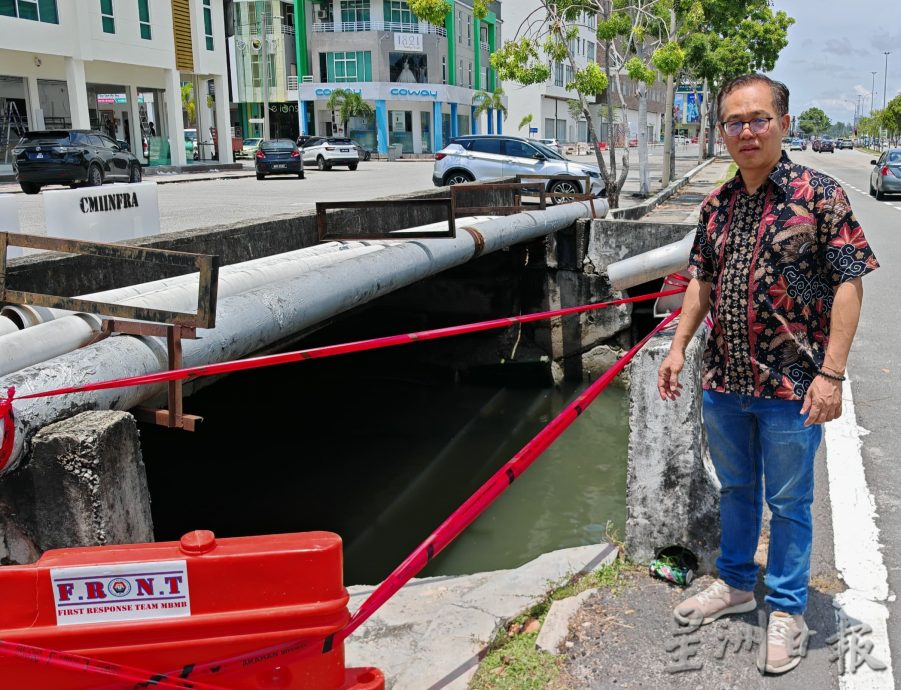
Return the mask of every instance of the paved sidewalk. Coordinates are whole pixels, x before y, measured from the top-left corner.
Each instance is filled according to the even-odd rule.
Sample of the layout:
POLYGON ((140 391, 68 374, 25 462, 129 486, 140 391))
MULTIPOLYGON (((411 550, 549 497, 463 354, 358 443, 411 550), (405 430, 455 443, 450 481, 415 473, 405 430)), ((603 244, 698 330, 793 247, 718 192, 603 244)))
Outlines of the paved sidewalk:
POLYGON ((720 157, 700 171, 678 193, 645 216, 642 220, 670 223, 696 223, 699 216, 700 206, 706 196, 725 180, 732 162, 729 157, 720 157))

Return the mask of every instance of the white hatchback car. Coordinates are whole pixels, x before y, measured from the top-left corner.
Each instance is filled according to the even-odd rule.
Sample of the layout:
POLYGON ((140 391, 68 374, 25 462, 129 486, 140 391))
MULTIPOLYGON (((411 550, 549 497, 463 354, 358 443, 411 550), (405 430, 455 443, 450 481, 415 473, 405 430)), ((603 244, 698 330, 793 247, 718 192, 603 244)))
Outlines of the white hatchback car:
POLYGON ((545 138, 543 139, 538 139, 537 141, 542 144, 554 151, 562 155, 563 151, 562 147, 559 142, 555 139, 551 138, 545 138))
MULTIPOLYGON (((502 177, 521 175, 550 175, 546 187, 549 192, 581 194, 584 176, 590 177, 590 191, 593 196, 604 196, 605 185, 597 166, 570 161, 537 141, 501 135, 469 135, 455 138, 444 148, 436 154, 433 172, 433 183, 437 186, 443 186, 502 177)), ((555 203, 560 199, 555 197, 551 201, 555 203)))

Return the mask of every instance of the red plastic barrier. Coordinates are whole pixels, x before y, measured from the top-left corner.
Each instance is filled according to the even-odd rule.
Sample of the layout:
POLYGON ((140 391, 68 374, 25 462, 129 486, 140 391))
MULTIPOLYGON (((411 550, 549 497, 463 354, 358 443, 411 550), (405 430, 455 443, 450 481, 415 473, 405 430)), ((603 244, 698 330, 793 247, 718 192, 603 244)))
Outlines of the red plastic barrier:
POLYGON ((178 542, 50 550, 34 565, 0 567, 0 587, 4 604, 0 609, 0 671, 1 687, 34 690, 85 690, 122 680, 132 687, 167 687, 205 689, 265 690, 384 690, 384 678, 377 669, 345 669, 342 642, 321 650, 321 639, 328 639, 349 623, 348 596, 343 584, 341 539, 335 534, 321 532, 218 539, 209 531, 194 531, 178 542), (279 654, 248 658, 242 665, 247 672, 231 678, 215 669, 202 682, 178 680, 206 661, 291 642, 320 641, 320 654, 279 659, 279 654), (166 680, 158 672, 180 668, 166 680))

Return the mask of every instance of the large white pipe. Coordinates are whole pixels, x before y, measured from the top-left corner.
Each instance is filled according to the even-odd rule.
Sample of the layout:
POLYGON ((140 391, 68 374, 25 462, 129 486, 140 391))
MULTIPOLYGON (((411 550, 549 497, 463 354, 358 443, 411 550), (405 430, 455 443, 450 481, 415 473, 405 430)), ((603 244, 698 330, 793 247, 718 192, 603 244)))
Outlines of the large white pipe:
MULTIPOLYGON (((39 315, 45 319, 42 323, 0 337, 0 377, 84 346, 97 339, 103 320, 96 315, 78 314, 63 310, 42 308, 39 315)), ((223 267, 219 274, 218 292, 221 299, 269 282, 280 280, 304 270, 311 270, 325 264, 381 250, 383 245, 359 242, 337 243, 332 241, 328 247, 321 245, 223 267)), ((88 295, 85 299, 176 311, 191 311, 196 308, 199 276, 197 272, 180 276, 88 295)), ((26 306, 21 308, 26 314, 34 309, 26 306)))
MULTIPOLYGON (((2 341, 2 336, 72 314, 70 310, 52 309, 27 305, 8 305, 0 308, 0 353, 7 346, 2 341)), ((141 284, 127 286, 78 296, 82 299, 114 303, 155 290, 192 283, 196 287, 198 278, 196 272, 141 284)), ((243 263, 244 266, 259 265, 272 261, 277 256, 285 257, 293 255, 297 252, 305 252, 304 256, 317 256, 354 248, 365 244, 358 242, 329 242, 279 255, 271 256, 243 263)), ((5 366, 0 366, 0 375, 13 370, 5 366)), ((220 275, 229 271, 229 267, 223 267, 220 271, 220 275)), ((75 345, 70 349, 75 349, 81 345, 75 345)))
POLYGON ((613 289, 619 291, 660 278, 687 267, 696 232, 692 230, 680 241, 610 264, 607 268, 608 277, 613 289))
MULTIPOLYGON (((187 284, 192 285, 196 291, 198 273, 189 273, 144 283, 125 286, 108 290, 79 295, 80 299, 115 303, 150 292, 187 284)), ((220 277, 235 270, 249 270, 284 261, 291 261, 296 257, 314 257, 357 248, 368 245, 362 242, 329 242, 281 254, 268 256, 245 262, 224 267, 220 271, 220 277)), ((0 315, 17 317, 22 323, 22 327, 26 328, 74 313, 67 310, 38 307, 27 305, 8 305, 0 309, 0 315)))
MULTIPOLYGON (((288 340, 303 330, 343 312, 452 267, 466 263, 477 256, 541 237, 569 226, 578 219, 592 215, 592 203, 599 217, 607 211, 605 199, 559 205, 543 211, 532 211, 458 227, 456 239, 429 239, 383 242, 384 250, 311 271, 220 300, 216 328, 202 331, 202 338, 182 341, 184 366, 193 366, 241 358, 288 340)), ((162 338, 124 336, 108 338, 84 348, 0 378, 0 391, 14 385, 19 395, 109 379, 153 373, 167 369, 166 347, 162 338)), ((16 401, 13 406, 15 431, 12 453, 3 472, 12 470, 19 464, 33 434, 44 426, 84 410, 97 409, 128 410, 165 390, 163 385, 147 385, 16 401)), ((7 430, 0 431, 0 446, 7 430)))

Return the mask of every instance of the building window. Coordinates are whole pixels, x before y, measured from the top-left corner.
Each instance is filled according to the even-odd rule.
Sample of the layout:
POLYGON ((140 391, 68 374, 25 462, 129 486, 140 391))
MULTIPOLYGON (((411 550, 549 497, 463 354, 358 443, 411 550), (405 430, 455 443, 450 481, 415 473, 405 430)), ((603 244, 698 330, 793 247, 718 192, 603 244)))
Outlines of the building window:
POLYGON ((442 68, 442 83, 447 85, 447 60, 446 56, 442 56, 441 60, 442 60, 441 64, 442 68))
POLYGON ((590 11, 587 15, 587 22, 588 28, 592 29, 596 29, 597 15, 590 11))
POLYGON ((473 66, 471 62, 468 65, 468 84, 471 89, 473 85, 473 66))
POLYGON ((372 82, 372 66, 371 51, 348 51, 346 52, 338 52, 320 53, 320 66, 321 74, 325 74, 327 82, 372 82))
POLYGON ((467 22, 467 45, 470 46, 472 45, 472 16, 467 14, 466 18, 467 22))
POLYGON ((457 32, 456 30, 457 36, 457 42, 462 44, 462 13, 459 11, 457 11, 457 32))
POLYGON ((106 33, 115 34, 115 20, 113 14, 113 0, 100 0, 100 5, 102 24, 102 30, 106 33))
POLYGON ((0 15, 50 23, 58 24, 57 0, 0 0, 0 15))
POLYGON ((369 30, 370 14, 370 0, 341 0, 341 23, 353 25, 349 27, 344 25, 343 30, 361 31, 365 31, 369 30))
POLYGON ((597 57, 596 52, 596 46, 594 42, 589 41, 587 44, 588 48, 587 49, 587 58, 589 61, 596 62, 597 57))
POLYGON ((211 0, 203 0, 204 33, 205 34, 206 50, 214 50, 212 26, 212 21, 211 0))
POLYGON ((138 5, 139 25, 140 35, 142 39, 150 40, 152 36, 149 12, 149 0, 138 0, 138 5))
POLYGON ((425 53, 415 54, 417 53, 389 52, 389 74, 391 82, 412 83, 428 83, 427 57, 425 53))
POLYGON ((390 30, 406 32, 418 32, 418 22, 414 17, 408 5, 406 0, 384 0, 384 11, 385 21, 398 25, 390 30))
POLYGON ((572 66, 567 64, 565 67, 565 84, 570 84, 573 82, 573 78, 574 74, 572 66))
POLYGON ((564 67, 562 62, 554 62, 554 85, 560 87, 564 86, 564 67))

